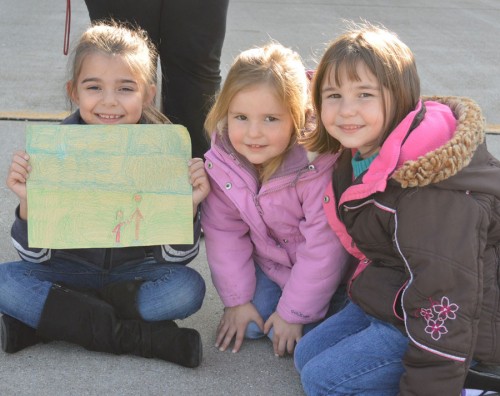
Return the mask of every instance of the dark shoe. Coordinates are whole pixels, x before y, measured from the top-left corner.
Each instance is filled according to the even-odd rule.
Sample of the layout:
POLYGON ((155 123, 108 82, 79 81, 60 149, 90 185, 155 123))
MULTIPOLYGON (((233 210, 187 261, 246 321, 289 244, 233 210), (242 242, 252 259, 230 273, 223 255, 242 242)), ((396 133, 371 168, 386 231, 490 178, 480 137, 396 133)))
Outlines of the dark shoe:
POLYGON ((4 314, 0 319, 1 333, 1 347, 4 352, 9 353, 15 353, 25 348, 36 344, 42 341, 40 337, 37 336, 36 330, 28 326, 14 318, 4 314))
POLYGON ((172 321, 146 322, 142 320, 123 320, 118 318, 112 305, 92 295, 79 292, 54 284, 48 295, 37 331, 38 335, 44 338, 72 342, 90 350, 120 354, 132 354, 149 358, 154 357, 188 367, 196 367, 201 363, 202 353, 201 337, 196 330, 180 328, 172 321))
POLYGON ((176 363, 182 366, 190 368, 194 368, 199 366, 202 360, 202 344, 200 335, 197 330, 186 328, 177 328, 166 333, 162 322, 148 322, 151 327, 151 348, 152 356, 164 360, 176 363))
POLYGON ((500 366, 494 366, 488 365, 478 364, 468 369, 469 370, 465 381, 464 388, 468 388, 489 391, 493 391, 500 392, 500 366))
POLYGON ((122 319, 142 319, 139 313, 137 305, 137 294, 144 281, 140 280, 141 281, 129 281, 109 284, 99 291, 99 297, 110 304, 114 307, 117 315, 122 319))

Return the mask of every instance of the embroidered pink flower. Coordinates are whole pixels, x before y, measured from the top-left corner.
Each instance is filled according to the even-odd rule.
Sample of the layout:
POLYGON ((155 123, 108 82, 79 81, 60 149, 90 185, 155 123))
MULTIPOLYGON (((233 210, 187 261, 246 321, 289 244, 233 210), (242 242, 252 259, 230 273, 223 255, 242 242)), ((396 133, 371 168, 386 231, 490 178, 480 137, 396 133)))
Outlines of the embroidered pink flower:
POLYGON ((434 316, 432 310, 433 309, 429 309, 421 308, 420 311, 420 315, 427 321, 434 318, 434 316))
POLYGON ((437 319, 436 321, 432 320, 428 320, 427 323, 427 327, 425 328, 425 332, 431 335, 431 336, 435 341, 439 340, 442 334, 446 334, 448 331, 446 327, 444 325, 444 321, 441 319, 437 319))
POLYGON ((434 311, 438 314, 438 319, 444 320, 448 319, 452 319, 452 320, 456 319, 456 315, 455 312, 459 309, 458 305, 453 303, 451 305, 447 297, 442 297, 441 302, 441 304, 437 304, 433 306, 434 311))

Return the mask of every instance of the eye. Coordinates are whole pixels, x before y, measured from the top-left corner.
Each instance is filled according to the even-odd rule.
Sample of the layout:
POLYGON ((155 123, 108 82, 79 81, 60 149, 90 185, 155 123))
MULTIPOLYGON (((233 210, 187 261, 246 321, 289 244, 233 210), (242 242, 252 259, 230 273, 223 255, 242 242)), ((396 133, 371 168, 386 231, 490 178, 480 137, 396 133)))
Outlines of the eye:
POLYGON ((247 120, 247 117, 244 115, 236 115, 234 118, 238 120, 243 121, 247 120))
POLYGON ((118 91, 123 92, 134 92, 135 90, 135 88, 130 86, 123 86, 118 89, 118 91))
POLYGON ((370 93, 364 92, 365 93, 361 93, 360 96, 362 98, 366 98, 373 97, 374 95, 370 93))
POLYGON ((266 116, 265 119, 266 122, 271 122, 276 121, 279 119, 273 116, 266 116))
POLYGON ((85 87, 86 90, 95 91, 100 90, 100 87, 96 85, 89 85, 85 87))
POLYGON ((337 93, 333 93, 325 95, 324 99, 337 99, 341 98, 341 95, 337 93))

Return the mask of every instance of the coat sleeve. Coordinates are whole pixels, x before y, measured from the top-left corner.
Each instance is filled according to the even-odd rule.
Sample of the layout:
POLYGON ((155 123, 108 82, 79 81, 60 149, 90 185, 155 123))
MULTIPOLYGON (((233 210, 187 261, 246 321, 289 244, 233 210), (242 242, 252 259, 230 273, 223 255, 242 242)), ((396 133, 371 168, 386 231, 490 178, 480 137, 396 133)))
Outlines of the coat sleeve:
POLYGON ((299 224, 299 229, 304 238, 297 248, 296 255, 296 261, 293 265, 289 279, 283 289, 283 293, 278 305, 277 311, 283 319, 291 323, 311 323, 322 319, 327 312, 331 298, 348 270, 349 256, 328 223, 327 218, 323 210, 323 194, 330 177, 330 172, 325 172, 316 178, 302 182, 297 187, 302 204, 303 216, 299 224))
POLYGON ((394 220, 394 244, 410 275, 410 280, 401 297, 401 302, 409 344, 403 360, 405 372, 401 379, 400 388, 402 395, 460 394, 475 347, 482 304, 483 286, 483 256, 489 219, 486 212, 473 196, 463 191, 439 190, 438 195, 433 187, 417 189, 400 201, 394 220))
POLYGON ((201 231, 201 218, 200 209, 198 209, 193 226, 193 244, 183 244, 169 245, 167 244, 153 247, 153 253, 157 262, 163 263, 178 264, 185 265, 191 262, 199 253, 199 246, 201 231))
POLYGON ((253 247, 249 234, 249 227, 243 220, 238 209, 215 182, 211 181, 211 191, 202 204, 202 225, 204 232, 206 250, 213 283, 225 307, 237 306, 251 301, 254 295, 256 282, 255 269, 253 258, 253 247))
POLYGON ((13 244, 19 255, 22 260, 35 263, 44 263, 51 259, 52 249, 42 248, 30 248, 28 245, 28 226, 27 221, 21 219, 19 215, 19 205, 15 212, 15 219, 11 229, 11 235, 13 244))

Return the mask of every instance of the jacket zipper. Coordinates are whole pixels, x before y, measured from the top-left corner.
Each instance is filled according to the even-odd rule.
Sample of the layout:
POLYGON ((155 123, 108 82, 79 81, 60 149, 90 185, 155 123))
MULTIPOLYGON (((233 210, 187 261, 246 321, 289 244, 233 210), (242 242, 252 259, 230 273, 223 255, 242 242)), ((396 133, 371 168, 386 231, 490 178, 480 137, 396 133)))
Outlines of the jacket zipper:
MULTIPOLYGON (((278 191, 285 188, 293 186, 294 184, 300 177, 303 173, 315 170, 315 168, 311 168, 309 163, 308 165, 303 168, 299 170, 299 172, 293 180, 284 184, 281 184, 271 189, 267 190, 263 193, 257 195, 261 196, 278 191)), ((282 175, 278 178, 273 179, 273 182, 282 178, 286 178, 291 174, 292 174, 298 171, 294 170, 286 174, 282 175)))
POLYGON ((263 216, 264 213, 259 201, 259 195, 255 194, 253 196, 253 200, 256 207, 260 215, 263 216))
MULTIPOLYGON (((260 215, 263 216, 264 212, 260 203, 260 197, 280 190, 289 187, 293 186, 296 179, 292 181, 285 184, 280 185, 268 190, 261 194, 254 194, 253 197, 254 204, 256 207, 260 215)), ((268 234, 271 238, 275 240, 278 247, 282 247, 281 242, 276 236, 271 233, 269 229, 267 229, 268 234)), ((313 168, 311 169, 309 165, 302 170, 309 171, 315 170, 313 168)), ((279 177, 281 178, 289 175, 284 175, 279 177)), ((301 172, 296 178, 300 177, 301 172)))

